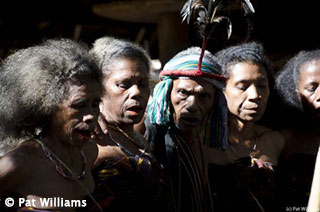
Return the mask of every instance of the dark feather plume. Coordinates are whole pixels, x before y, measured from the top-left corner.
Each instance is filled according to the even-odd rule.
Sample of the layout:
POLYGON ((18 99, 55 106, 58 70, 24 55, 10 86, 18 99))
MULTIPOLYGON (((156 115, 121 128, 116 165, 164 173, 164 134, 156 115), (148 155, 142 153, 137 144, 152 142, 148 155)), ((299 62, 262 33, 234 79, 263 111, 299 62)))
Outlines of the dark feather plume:
MULTIPOLYGON (((233 4, 231 3, 236 1, 232 0, 188 0, 184 5, 181 11, 182 21, 187 21, 188 25, 191 21, 198 26, 199 33, 202 38, 206 40, 210 38, 211 34, 218 24, 223 22, 227 23, 227 34, 229 39, 232 33, 232 24, 230 18, 224 16, 220 16, 219 13, 222 9, 228 5, 233 4)), ((253 6, 249 0, 241 0, 241 4, 244 10, 245 15, 254 13, 255 11, 253 6)))

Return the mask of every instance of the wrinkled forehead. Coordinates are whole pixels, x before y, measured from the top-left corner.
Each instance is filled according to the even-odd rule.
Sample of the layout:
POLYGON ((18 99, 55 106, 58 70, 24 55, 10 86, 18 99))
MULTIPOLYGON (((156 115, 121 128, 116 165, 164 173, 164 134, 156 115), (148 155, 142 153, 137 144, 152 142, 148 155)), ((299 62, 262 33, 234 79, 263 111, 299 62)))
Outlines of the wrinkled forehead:
POLYGON ((210 84, 215 88, 219 90, 223 90, 225 86, 225 82, 211 78, 203 77, 197 77, 181 76, 177 76, 176 79, 178 78, 182 80, 185 79, 192 80, 198 83, 199 84, 210 84))
POLYGON ((213 92, 217 89, 219 89, 213 83, 207 80, 207 78, 199 77, 193 77, 181 76, 174 79, 174 86, 177 87, 177 86, 188 90, 189 89, 194 89, 204 91, 213 92))

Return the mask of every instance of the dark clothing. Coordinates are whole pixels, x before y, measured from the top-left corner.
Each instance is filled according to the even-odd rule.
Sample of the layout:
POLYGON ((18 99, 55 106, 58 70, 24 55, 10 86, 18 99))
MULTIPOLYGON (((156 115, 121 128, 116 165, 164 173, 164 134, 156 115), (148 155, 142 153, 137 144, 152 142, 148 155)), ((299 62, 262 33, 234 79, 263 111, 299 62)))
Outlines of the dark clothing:
POLYGON ((279 169, 277 173, 278 194, 277 198, 279 206, 279 211, 286 211, 286 208, 290 208, 294 207, 299 208, 306 208, 308 203, 312 183, 314 168, 315 167, 316 155, 295 153, 290 156, 288 160, 284 161, 285 160, 279 160, 279 169))
POLYGON ((155 124, 151 124, 147 118, 145 122, 146 126, 146 137, 150 144, 151 150, 158 160, 164 165, 166 190, 171 198, 167 200, 168 208, 166 211, 188 212, 208 212, 213 210, 211 194, 208 179, 206 183, 204 183, 201 177, 200 169, 188 143, 183 138, 183 137, 176 127, 172 124, 169 126, 160 126, 155 124))
MULTIPOLYGON (((105 211, 160 211, 159 205, 161 205, 159 197, 162 192, 160 179, 162 171, 160 165, 149 156, 145 154, 140 156, 130 157, 111 158, 101 163, 98 167, 93 170, 93 175, 95 180, 96 186, 93 196, 103 209, 105 211)), ((91 208, 87 211, 98 211, 94 204, 90 202, 91 208)))
POLYGON ((212 181, 211 185, 213 194, 214 206, 214 212, 236 212, 240 211, 255 212, 267 211, 274 212, 275 191, 274 176, 271 170, 251 166, 251 157, 239 159, 232 164, 224 165, 217 165, 211 164, 209 168, 209 177, 212 181))

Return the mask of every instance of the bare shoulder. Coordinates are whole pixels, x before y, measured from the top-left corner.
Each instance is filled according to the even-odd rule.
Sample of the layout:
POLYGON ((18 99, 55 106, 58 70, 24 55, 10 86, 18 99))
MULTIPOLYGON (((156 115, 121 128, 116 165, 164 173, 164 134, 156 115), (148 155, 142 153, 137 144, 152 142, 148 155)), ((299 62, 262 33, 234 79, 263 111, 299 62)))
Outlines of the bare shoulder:
POLYGON ((38 150, 37 144, 33 144, 29 142, 25 144, 22 144, 18 147, 5 155, 0 159, 0 193, 4 193, 13 189, 26 181, 35 166, 35 159, 37 156, 38 150))
POLYGON ((256 125, 256 129, 259 136, 258 139, 257 148, 259 153, 258 153, 257 157, 263 161, 271 162, 274 166, 278 164, 278 160, 282 152, 285 145, 285 142, 283 137, 279 132, 263 126, 256 125))
POLYGON ((260 125, 256 125, 256 128, 258 132, 259 137, 261 137, 261 141, 262 140, 269 143, 269 144, 273 146, 277 149, 281 151, 283 148, 285 144, 285 142, 284 138, 280 132, 274 130, 260 125))

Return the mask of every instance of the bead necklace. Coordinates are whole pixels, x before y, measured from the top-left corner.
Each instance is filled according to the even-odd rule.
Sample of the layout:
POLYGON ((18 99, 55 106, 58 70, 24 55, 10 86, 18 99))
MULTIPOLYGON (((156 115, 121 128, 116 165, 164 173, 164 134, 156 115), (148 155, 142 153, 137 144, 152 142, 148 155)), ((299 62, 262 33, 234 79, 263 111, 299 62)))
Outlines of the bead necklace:
MULTIPOLYGON (((121 150, 125 152, 129 155, 131 156, 135 156, 137 154, 134 154, 127 149, 114 139, 110 131, 110 130, 107 132, 108 136, 113 143, 118 146, 121 150)), ((136 136, 136 137, 142 146, 143 147, 142 151, 140 148, 139 150, 141 153, 137 156, 141 157, 139 156, 145 155, 146 151, 146 144, 145 146, 143 142, 142 142, 138 136, 136 136)), ((133 139, 128 136, 124 131, 117 126, 118 131, 124 135, 126 137, 134 144, 137 146, 137 145, 133 140, 133 139)))
POLYGON ((41 141, 39 139, 35 139, 41 146, 45 156, 47 157, 54 166, 57 172, 65 178, 69 180, 73 180, 74 181, 83 178, 86 173, 86 168, 87 160, 85 154, 84 154, 82 149, 81 148, 80 152, 83 162, 82 170, 80 175, 75 175, 71 169, 55 154, 41 141), (66 173, 65 174, 65 169, 68 172, 66 173))
POLYGON ((129 140, 136 146, 141 150, 144 149, 146 148, 143 141, 140 140, 139 136, 136 136, 138 135, 134 132, 135 139, 136 138, 139 142, 140 146, 123 130, 116 124, 114 125, 116 126, 111 125, 107 125, 111 128, 118 131, 125 137, 129 140), (142 146, 142 149, 141 148, 142 146))
MULTIPOLYGON (((249 149, 249 153, 251 153, 249 155, 252 159, 252 155, 250 155, 256 151, 257 142, 257 138, 255 138, 251 140, 255 141, 254 142, 253 146, 251 146, 253 147, 249 149)), ((230 147, 237 157, 241 158, 241 156, 238 152, 234 147, 235 146, 231 144, 230 146, 229 144, 230 147)))

